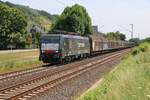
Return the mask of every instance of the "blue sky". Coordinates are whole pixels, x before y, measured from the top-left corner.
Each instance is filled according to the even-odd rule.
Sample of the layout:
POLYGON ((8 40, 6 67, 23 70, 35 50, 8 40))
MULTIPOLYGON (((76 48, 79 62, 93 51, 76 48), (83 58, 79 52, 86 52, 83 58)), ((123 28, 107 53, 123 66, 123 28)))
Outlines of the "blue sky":
POLYGON ((70 6, 76 3, 83 5, 86 8, 90 15, 91 16, 93 25, 98 25, 99 27, 99 31, 103 32, 118 31, 125 33, 128 39, 131 37, 131 33, 127 31, 127 29, 130 30, 131 28, 132 27, 128 24, 134 24, 134 37, 138 37, 138 33, 140 37, 141 38, 150 37, 150 0, 1 0, 4 1, 9 1, 13 3, 25 5, 29 6, 32 8, 43 10, 47 11, 52 14, 61 14, 61 13, 66 6, 70 6), (62 4, 57 1, 60 1, 64 3, 65 5, 62 4), (104 27, 100 27, 103 26, 104 24, 104 27))

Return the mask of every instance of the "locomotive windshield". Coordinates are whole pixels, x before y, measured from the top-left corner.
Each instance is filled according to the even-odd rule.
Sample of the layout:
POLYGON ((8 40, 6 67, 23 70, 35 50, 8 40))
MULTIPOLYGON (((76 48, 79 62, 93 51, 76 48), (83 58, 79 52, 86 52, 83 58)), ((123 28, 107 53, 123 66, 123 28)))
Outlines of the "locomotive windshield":
POLYGON ((59 43, 60 41, 59 40, 59 36, 46 36, 42 38, 41 42, 44 43, 59 43))
POLYGON ((41 49, 42 51, 49 50, 58 50, 59 48, 60 41, 60 37, 58 36, 44 36, 43 38, 42 36, 41 43, 41 49))

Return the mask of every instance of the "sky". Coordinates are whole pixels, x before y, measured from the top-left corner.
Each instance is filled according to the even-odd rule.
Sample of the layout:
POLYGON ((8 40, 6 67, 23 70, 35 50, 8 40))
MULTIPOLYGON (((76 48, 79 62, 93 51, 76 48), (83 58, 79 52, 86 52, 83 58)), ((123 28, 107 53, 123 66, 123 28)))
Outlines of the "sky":
POLYGON ((99 29, 99 31, 106 33, 106 32, 119 31, 123 33, 127 36, 127 40, 131 38, 131 33, 128 31, 131 31, 131 25, 129 24, 133 24, 134 26, 134 38, 140 37, 140 39, 143 39, 147 37, 150 37, 150 0, 1 0, 4 1, 8 1, 17 4, 25 5, 35 9, 44 10, 52 14, 61 14, 66 6, 71 6, 77 3, 85 7, 87 10, 92 20, 92 24, 94 25, 98 25, 99 29))

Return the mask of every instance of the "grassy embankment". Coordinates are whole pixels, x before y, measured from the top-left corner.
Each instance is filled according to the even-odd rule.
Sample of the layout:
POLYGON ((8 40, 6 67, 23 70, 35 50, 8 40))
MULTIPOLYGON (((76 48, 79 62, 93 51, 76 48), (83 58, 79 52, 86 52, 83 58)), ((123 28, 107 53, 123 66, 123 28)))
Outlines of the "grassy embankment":
POLYGON ((150 100, 150 45, 148 44, 143 44, 138 47, 134 49, 133 49, 132 53, 127 56, 123 58, 122 62, 117 66, 115 70, 112 71, 112 72, 105 76, 101 83, 97 85, 93 90, 93 88, 91 89, 79 98, 79 100, 150 100))
POLYGON ((37 49, 36 51, 32 51, 18 52, 2 53, 0 53, 0 73, 5 73, 13 71, 21 70, 33 67, 35 67, 39 64, 41 64, 41 61, 40 63, 38 59, 39 53, 37 49))

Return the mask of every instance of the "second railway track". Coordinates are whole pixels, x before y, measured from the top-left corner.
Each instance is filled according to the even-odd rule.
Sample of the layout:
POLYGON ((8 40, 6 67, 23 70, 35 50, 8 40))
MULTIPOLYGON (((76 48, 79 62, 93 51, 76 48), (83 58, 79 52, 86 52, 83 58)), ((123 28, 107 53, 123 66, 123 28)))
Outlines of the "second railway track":
POLYGON ((115 57, 119 57, 124 54, 128 52, 130 50, 122 50, 124 51, 115 52, 117 53, 112 53, 112 54, 101 59, 94 60, 85 64, 86 63, 80 63, 74 67, 72 67, 60 70, 55 71, 52 73, 46 73, 46 74, 42 76, 36 77, 30 80, 17 84, 4 89, 1 89, 0 92, 0 99, 5 100, 9 99, 7 100, 21 99, 23 100, 31 97, 41 92, 43 92, 48 89, 57 85, 64 81, 66 81, 83 73, 89 70, 91 70, 96 67, 97 64, 103 65, 102 64, 112 61, 115 57))

